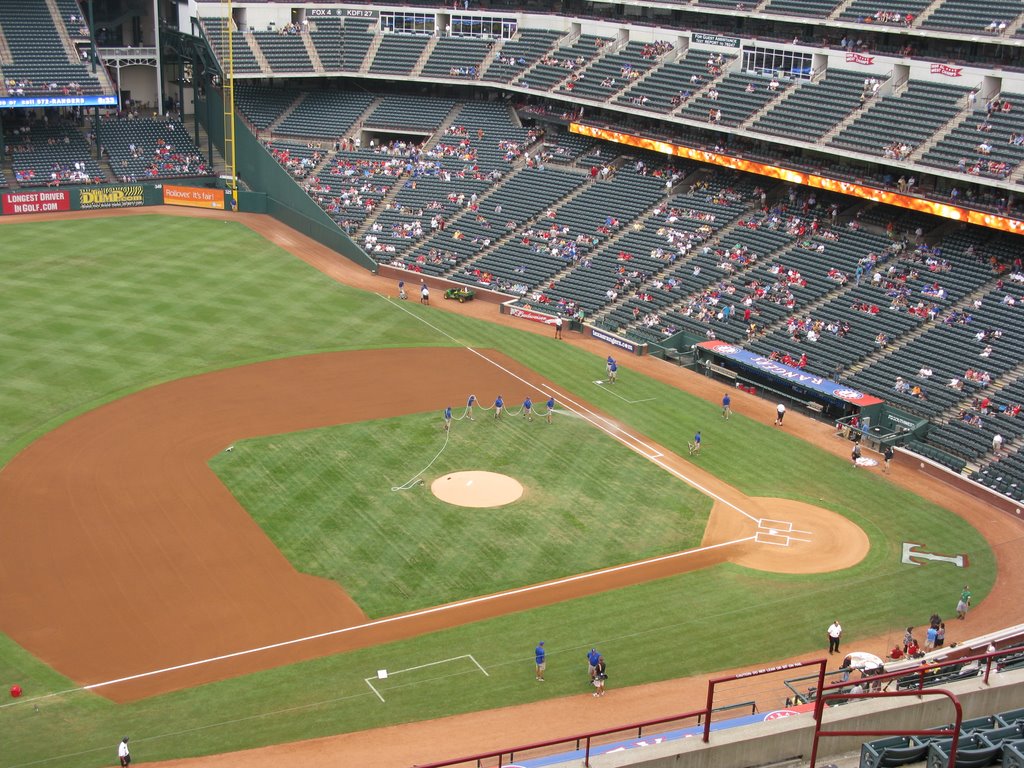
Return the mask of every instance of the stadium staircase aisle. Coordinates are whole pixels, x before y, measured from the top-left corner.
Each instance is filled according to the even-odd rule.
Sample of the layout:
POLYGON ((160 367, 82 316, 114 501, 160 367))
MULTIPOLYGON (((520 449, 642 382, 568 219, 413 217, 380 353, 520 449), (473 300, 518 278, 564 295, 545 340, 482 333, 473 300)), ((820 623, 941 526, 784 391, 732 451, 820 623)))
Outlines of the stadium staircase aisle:
POLYGON ((383 41, 383 33, 378 29, 373 34, 372 39, 365 55, 358 68, 358 73, 368 73, 372 64, 383 41))
MULTIPOLYGON (((438 275, 448 273, 452 279, 471 284, 479 283, 503 291, 506 287, 496 280, 489 281, 467 269, 452 274, 452 267, 459 267, 476 258, 483 241, 493 237, 494 233, 485 216, 481 222, 477 213, 467 206, 451 216, 445 231, 438 231, 425 240, 402 251, 403 262, 410 266, 414 263, 427 273, 438 275), (442 254, 440 266, 431 260, 431 254, 442 254)), ((510 219, 519 222, 531 219, 548 208, 552 202, 578 186, 580 179, 579 174, 556 170, 539 171, 529 168, 515 168, 498 183, 478 192, 478 208, 502 205, 501 219, 510 219)))
POLYGON ((654 65, 649 68, 645 71, 637 78, 631 81, 627 86, 617 93, 613 95, 617 103, 628 103, 630 97, 634 95, 633 91, 636 89, 637 93, 641 94, 646 90, 642 87, 638 89, 636 87, 644 83, 654 74, 662 70, 663 64, 676 62, 679 57, 679 52, 676 48, 672 48, 656 59, 654 65))
MULTIPOLYGON (((503 247, 521 238, 525 231, 543 224, 546 218, 547 211, 552 208, 559 209, 574 200, 585 192, 596 183, 584 174, 579 172, 580 184, 566 193, 552 200, 545 205, 544 209, 521 223, 515 230, 511 230, 493 240, 490 245, 479 250, 474 257, 458 266, 473 269, 489 256, 494 254, 503 247)), ((479 202, 483 202, 486 198, 482 197, 479 202)), ((567 171, 568 174, 576 171, 567 171)))
POLYGON ((802 84, 807 81, 798 80, 789 87, 785 88, 782 92, 773 99, 768 101, 736 126, 736 130, 747 130, 755 123, 771 111, 785 103, 792 96, 800 92, 802 84))
POLYGON ((480 80, 485 79, 485 75, 494 60, 502 54, 507 39, 499 39, 495 41, 479 64, 477 79, 480 80))
POLYGON ((312 70, 320 75, 327 71, 321 59, 318 51, 308 30, 304 28, 300 34, 300 38, 312 65, 312 70))
POLYGON ((298 97, 287 106, 283 112, 274 120, 270 124, 266 130, 272 135, 276 132, 280 125, 297 109, 302 105, 305 100, 309 97, 310 93, 305 91, 299 93, 298 97))
POLYGON ((859 0, 843 0, 831 13, 828 18, 830 20, 839 20, 847 10, 859 0))
MULTIPOLYGON (((877 363, 887 358, 894 358, 905 348, 927 332, 935 327, 933 323, 921 322, 916 327, 892 340, 884 347, 876 350, 865 358, 849 368, 847 373, 852 376, 877 363)), ((981 298, 991 290, 992 285, 986 284, 966 296, 954 307, 949 309, 965 309, 971 307, 975 299, 981 298)))
POLYGON ((423 73, 423 69, 427 62, 433 54, 438 44, 440 38, 436 35, 431 35, 413 66, 409 76, 413 78, 418 78, 423 73))
MULTIPOLYGON (((606 59, 615 55, 625 48, 626 42, 619 40, 610 40, 597 48, 595 54, 582 65, 570 71, 566 70, 566 77, 556 84, 549 86, 548 91, 570 91, 574 90, 566 87, 569 75, 579 75, 579 79, 584 82, 589 82, 596 66, 606 59)), ((582 42, 583 35, 578 42, 582 42)), ((588 94, 583 94, 591 98, 588 94)))
POLYGON ((660 184, 659 179, 656 183, 658 199, 623 223, 621 228, 585 255, 590 266, 581 265, 582 260, 571 261, 548 278, 550 287, 544 290, 544 295, 549 299, 576 303, 585 310, 593 323, 600 323, 600 315, 623 296, 609 299, 607 292, 614 289, 619 279, 617 268, 647 272, 658 269, 664 264, 643 252, 642 244, 646 242, 645 234, 651 217, 665 204, 665 197, 659 194, 660 184), (630 259, 626 260, 619 257, 624 252, 630 254, 630 259))
POLYGON ((196 145, 204 155, 209 158, 212 175, 219 176, 225 172, 226 168, 226 162, 216 145, 210 144, 208 134, 201 124, 198 128, 198 132, 194 135, 190 133, 196 145), (212 146, 212 156, 208 156, 211 147, 212 146))
POLYGON ((669 113, 676 117, 689 117, 694 118, 683 114, 695 104, 697 100, 706 96, 708 91, 713 87, 717 88, 725 79, 728 75, 730 68, 735 65, 738 60, 736 57, 727 60, 721 69, 721 73, 716 76, 709 79, 700 81, 700 87, 692 91, 690 98, 682 102, 669 113))
MULTIPOLYGON (((839 122, 834 125, 820 137, 819 142, 822 145, 830 144, 834 138, 851 125, 859 118, 863 116, 876 102, 881 96, 881 90, 879 93, 873 97, 867 99, 861 103, 860 107, 856 108, 851 111, 839 122)), ((883 88, 887 87, 883 84, 883 88)))
POLYGON ((966 95, 962 98, 963 104, 961 110, 917 147, 904 159, 908 162, 919 163, 928 152, 953 133, 965 122, 973 121, 973 115, 968 105, 968 100, 966 95))
POLYGON ((917 14, 910 27, 915 29, 920 28, 924 22, 930 18, 937 10, 941 8, 945 0, 933 0, 927 7, 917 14))
POLYGON ((489 65, 481 67, 482 74, 481 79, 495 82, 510 83, 532 67, 540 58, 554 50, 562 36, 559 32, 547 30, 535 30, 519 29, 511 39, 503 40, 500 47, 500 56, 495 56, 489 65))
MULTIPOLYGON (((725 277, 725 273, 718 269, 713 251, 724 235, 749 209, 748 204, 737 201, 718 206, 713 200, 713 194, 726 185, 717 173, 702 170, 698 172, 689 192, 669 198, 667 213, 655 216, 651 223, 658 238, 656 247, 662 247, 667 254, 678 249, 668 243, 667 233, 674 232, 695 235, 707 230, 707 236, 697 239, 689 252, 677 258, 641 285, 639 290, 628 298, 624 305, 612 308, 605 322, 641 341, 653 341, 645 334, 650 329, 642 328, 638 316, 669 311, 681 307, 687 296, 696 295, 725 277), (669 290, 658 288, 659 280, 667 284, 669 279, 676 280, 676 286, 669 290), (674 223, 668 213, 678 211, 680 216, 674 223), (707 186, 697 192, 696 181, 707 186)), ((695 333, 704 334, 706 327, 690 327, 695 333)), ((659 341, 661 336, 657 331, 652 333, 659 341)))
POLYGON ((513 85, 518 85, 522 86, 539 67, 541 59, 548 55, 553 55, 563 48, 578 39, 579 35, 573 36, 570 32, 555 39, 554 42, 534 59, 528 62, 526 67, 522 70, 514 75, 511 79, 503 82, 507 82, 513 85))
POLYGON ((257 64, 261 73, 268 76, 272 76, 273 72, 268 59, 260 44, 252 30, 246 30, 242 36, 248 45, 257 64))
MULTIPOLYGON (((366 217, 351 236, 353 240, 358 240, 364 237, 378 221, 389 205, 393 203, 402 191, 404 184, 402 176, 378 202, 371 215, 366 217)), ((464 104, 457 104, 430 138, 422 147, 424 153, 428 152, 433 149, 446 138, 446 132, 456 121, 463 108, 464 104)), ((358 123, 355 130, 358 130, 358 123)), ((372 110, 375 105, 371 105, 372 110)))
MULTIPOLYGON (((81 60, 77 52, 66 25, 56 4, 55 0, 46 0, 46 4, 53 19, 55 29, 62 41, 67 54, 69 64, 81 64, 81 60)), ((105 79, 101 79, 101 84, 106 84, 105 79)))
MULTIPOLYGON (((602 244, 601 251, 610 253, 634 231, 654 232, 659 226, 656 217, 666 204, 666 200, 660 200, 650 206, 637 217, 636 221, 641 226, 639 231, 626 226, 602 244)), ((615 300, 608 302, 591 315, 591 323, 602 324, 616 310, 622 308, 635 292, 619 294, 615 300)), ((672 187, 668 199, 673 200, 681 189, 688 189, 704 175, 705 171, 699 167, 685 176, 672 187)), ((657 262, 660 268, 651 273, 648 280, 664 279, 668 277, 675 264, 671 262, 657 262)))

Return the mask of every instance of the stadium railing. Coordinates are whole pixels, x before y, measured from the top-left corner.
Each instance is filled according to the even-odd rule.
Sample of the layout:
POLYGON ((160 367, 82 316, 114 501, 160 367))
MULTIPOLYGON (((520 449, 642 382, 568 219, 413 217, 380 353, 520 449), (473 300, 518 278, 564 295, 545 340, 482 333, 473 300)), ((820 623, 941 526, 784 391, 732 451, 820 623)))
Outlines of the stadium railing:
POLYGON ((819 689, 826 673, 827 659, 819 659, 811 661, 798 662, 710 679, 708 683, 706 704, 704 708, 656 719, 637 722, 569 736, 426 764, 418 764, 415 768, 444 768, 465 764, 481 765, 482 761, 496 759, 501 767, 506 757, 513 762, 515 755, 555 747, 572 746, 575 750, 583 752, 583 765, 589 767, 593 748, 597 746, 596 740, 609 736, 631 734, 635 733, 638 738, 653 727, 688 720, 695 720, 697 725, 703 725, 702 742, 709 743, 715 713, 746 706, 754 707, 753 702, 745 702, 718 708, 713 706, 716 688, 721 684, 772 674, 788 669, 818 666, 819 689))

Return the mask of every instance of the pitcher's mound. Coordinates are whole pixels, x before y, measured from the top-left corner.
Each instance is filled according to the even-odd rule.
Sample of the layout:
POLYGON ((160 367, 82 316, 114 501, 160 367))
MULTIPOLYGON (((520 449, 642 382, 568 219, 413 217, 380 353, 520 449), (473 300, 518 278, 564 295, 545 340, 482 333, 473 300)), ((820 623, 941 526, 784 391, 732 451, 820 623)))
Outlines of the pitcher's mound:
POLYGON ((481 508, 496 507, 508 504, 517 500, 524 494, 523 486, 513 478, 502 474, 483 471, 463 471, 440 476, 430 484, 432 493, 441 500, 459 506, 481 508))

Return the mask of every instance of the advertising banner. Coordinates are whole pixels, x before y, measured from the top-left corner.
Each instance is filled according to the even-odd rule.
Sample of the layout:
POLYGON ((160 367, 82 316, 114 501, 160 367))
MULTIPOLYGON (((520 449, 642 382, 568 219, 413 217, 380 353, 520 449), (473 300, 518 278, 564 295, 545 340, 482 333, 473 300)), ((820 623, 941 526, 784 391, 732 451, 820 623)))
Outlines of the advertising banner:
POLYGON ((220 189, 171 185, 163 185, 163 204, 170 205, 222 210, 225 208, 224 191, 220 189))
POLYGON ((845 385, 807 372, 805 370, 780 363, 769 358, 740 348, 721 340, 699 342, 697 346, 721 356, 743 367, 756 370, 782 382, 800 386, 809 391, 861 407, 879 404, 884 402, 876 397, 845 385))
POLYGON ((4 214, 25 214, 67 211, 71 209, 71 198, 68 190, 52 190, 42 190, 8 193, 2 195, 2 209, 4 214))
POLYGON ((638 345, 609 333, 593 328, 591 332, 592 337, 635 354, 638 350, 638 345))
POLYGON ((117 186, 115 187, 87 188, 78 190, 78 208, 84 210, 141 206, 145 204, 144 188, 140 186, 117 186))
POLYGON ((1024 234, 1024 220, 970 209, 853 182, 840 180, 715 152, 581 123, 569 123, 570 132, 649 150, 665 154, 761 175, 842 194, 917 211, 945 218, 1018 234, 1024 234))
POLYGON ((102 95, 81 96, 75 95, 41 95, 39 96, 12 96, 0 97, 0 108, 32 109, 37 108, 56 108, 82 106, 118 107, 118 97, 102 95))
POLYGON ((509 306, 508 312, 511 316, 535 322, 549 324, 554 323, 554 318, 550 315, 519 307, 509 306))

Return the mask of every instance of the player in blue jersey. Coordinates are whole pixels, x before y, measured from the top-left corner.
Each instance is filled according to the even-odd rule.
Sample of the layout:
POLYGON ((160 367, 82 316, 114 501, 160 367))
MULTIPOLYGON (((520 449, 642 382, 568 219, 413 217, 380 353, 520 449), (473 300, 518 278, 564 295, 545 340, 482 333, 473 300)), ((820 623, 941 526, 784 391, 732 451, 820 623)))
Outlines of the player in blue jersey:
POLYGON ((689 451, 690 455, 700 455, 702 440, 701 432, 697 431, 694 436, 693 441, 689 443, 689 451))

